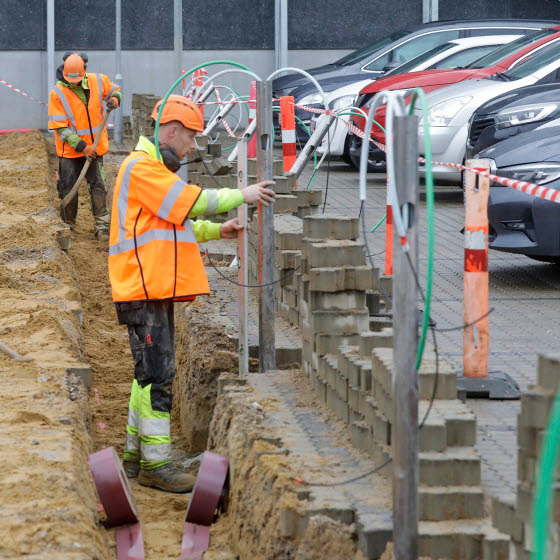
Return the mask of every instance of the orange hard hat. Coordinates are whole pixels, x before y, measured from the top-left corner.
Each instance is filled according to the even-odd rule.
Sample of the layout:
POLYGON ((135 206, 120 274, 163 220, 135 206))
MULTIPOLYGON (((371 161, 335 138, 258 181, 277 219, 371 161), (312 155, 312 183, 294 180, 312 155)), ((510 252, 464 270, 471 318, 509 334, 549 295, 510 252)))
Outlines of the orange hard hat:
POLYGON ((65 59, 63 69, 63 75, 66 81, 73 84, 79 84, 83 79, 86 73, 86 69, 84 60, 79 54, 73 53, 65 59))
MULTIPOLYGON (((162 124, 174 121, 178 121, 185 127, 202 133, 204 129, 204 123, 203 116, 198 106, 192 101, 180 95, 170 95, 165 103, 161 117, 160 122, 162 124)), ((157 102, 150 117, 156 122, 160 107, 164 99, 157 102)))

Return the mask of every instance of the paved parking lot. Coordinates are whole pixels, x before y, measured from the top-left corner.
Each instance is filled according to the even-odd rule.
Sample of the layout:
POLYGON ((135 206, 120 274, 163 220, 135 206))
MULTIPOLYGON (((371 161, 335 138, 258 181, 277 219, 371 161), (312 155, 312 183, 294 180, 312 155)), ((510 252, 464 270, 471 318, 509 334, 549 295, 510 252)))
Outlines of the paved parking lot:
MULTIPOLYGON (((516 380, 522 390, 536 380, 537 353, 541 350, 559 349, 558 336, 560 321, 560 267, 535 261, 526 257, 490 251, 489 258, 490 288, 490 306, 496 309, 489 317, 490 329, 489 371, 504 371, 516 380)), ((462 324, 463 237, 460 232, 464 222, 462 192, 457 186, 438 187, 436 194, 436 232, 432 316, 441 328, 456 326, 462 324)), ((478 447, 483 459, 483 480, 489 493, 493 495, 515 492, 517 473, 517 451, 516 434, 517 418, 520 408, 519 401, 493 401, 478 399, 467 401, 478 418, 478 447)), ((358 173, 341 162, 331 162, 325 211, 357 217, 359 209, 358 173)), ((366 223, 369 231, 385 213, 385 175, 369 175, 366 210, 366 223)), ((437 339, 440 352, 462 373, 462 330, 438 333, 437 339)), ((383 224, 375 233, 368 235, 369 249, 374 256, 374 261, 383 269, 385 229, 383 224)), ((424 211, 420 218, 420 272, 424 273, 426 265, 426 224, 424 211)), ((327 163, 317 174, 313 188, 325 188, 327 181, 327 163)), ((307 171, 299 182, 305 186, 310 175, 307 171)), ((421 209, 425 210, 425 203, 421 200, 421 209)))

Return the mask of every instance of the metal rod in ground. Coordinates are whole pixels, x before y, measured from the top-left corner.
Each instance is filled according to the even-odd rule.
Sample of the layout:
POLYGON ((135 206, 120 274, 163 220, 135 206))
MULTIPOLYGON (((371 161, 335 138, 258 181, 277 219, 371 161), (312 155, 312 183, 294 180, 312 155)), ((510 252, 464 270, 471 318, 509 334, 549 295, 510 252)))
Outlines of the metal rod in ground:
MULTIPOLYGON (((274 267, 274 224, 273 203, 267 207, 258 204, 258 232, 259 308, 259 371, 264 372, 276 369, 275 334, 274 267)), ((273 179, 273 161, 272 146, 273 142, 272 119, 272 86, 270 81, 257 81, 257 178, 259 182, 273 179)))
MULTIPOLYGON (((418 344, 418 329, 417 290, 414 276, 402 247, 400 238, 395 227, 394 236, 393 313, 394 342, 393 361, 393 425, 392 429, 393 467, 393 514, 394 560, 417 560, 418 523, 418 385, 415 361, 418 344)), ((417 162, 417 136, 418 118, 414 116, 395 117, 394 136, 394 152, 396 160, 395 179, 399 202, 407 232, 411 261, 416 270, 418 262, 417 229, 419 192, 417 162)))
MULTIPOLYGON (((254 118, 248 125, 244 132, 242 136, 247 139, 247 143, 252 138, 256 130, 256 121, 254 118)), ((238 156, 238 148, 239 144, 236 144, 234 148, 231 150, 230 154, 227 159, 231 162, 236 160, 238 156)))
MULTIPOLYGON (((183 5, 183 0, 174 0, 173 5, 174 38, 174 76, 177 77, 181 75, 182 65, 183 39, 182 11, 183 5)), ((178 86, 174 93, 179 93, 178 86)))
MULTIPOLYGON (((239 374, 245 374, 249 372, 248 316, 248 265, 247 256, 248 252, 246 226, 247 228, 247 204, 242 204, 238 209, 238 219, 240 224, 244 226, 243 230, 239 231, 238 240, 238 254, 240 263, 238 275, 238 294, 239 306, 238 313, 239 321, 238 350, 239 374)), ((248 138, 243 137, 238 140, 237 146, 239 154, 237 162, 238 178, 238 188, 243 189, 247 187, 247 148, 248 138)))
MULTIPOLYGON (((119 87, 122 95, 123 89, 123 81, 121 59, 121 0, 116 0, 116 5, 115 10, 116 14, 115 41, 115 84, 119 87)), ((122 105, 120 102, 119 105, 115 110, 114 115, 114 140, 115 144, 120 145, 123 143, 123 118, 122 105)))
POLYGON ((315 151, 321 144, 330 127, 335 120, 334 115, 324 115, 318 120, 316 128, 291 168, 291 173, 295 173, 298 178, 315 151))

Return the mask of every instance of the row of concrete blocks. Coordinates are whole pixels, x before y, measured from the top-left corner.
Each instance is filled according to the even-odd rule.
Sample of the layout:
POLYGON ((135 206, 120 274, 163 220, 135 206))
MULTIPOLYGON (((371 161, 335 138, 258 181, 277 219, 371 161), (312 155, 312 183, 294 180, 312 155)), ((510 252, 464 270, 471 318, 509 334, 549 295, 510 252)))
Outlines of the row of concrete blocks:
MULTIPOLYGON (((560 354, 539 354, 537 370, 537 384, 529 386, 521 395, 521 411, 518 417, 517 439, 518 443, 518 483, 516 495, 500 496, 492 500, 492 522, 496 528, 510 537, 518 560, 530 560, 532 547, 531 537, 532 509, 534 494, 534 486, 537 475, 537 465, 546 431, 552 406, 560 384, 560 354)), ((560 532, 560 485, 556 481, 552 490, 554 494, 553 523, 550 532, 552 536, 549 552, 550 558, 557 558, 560 554, 559 536, 560 532)))

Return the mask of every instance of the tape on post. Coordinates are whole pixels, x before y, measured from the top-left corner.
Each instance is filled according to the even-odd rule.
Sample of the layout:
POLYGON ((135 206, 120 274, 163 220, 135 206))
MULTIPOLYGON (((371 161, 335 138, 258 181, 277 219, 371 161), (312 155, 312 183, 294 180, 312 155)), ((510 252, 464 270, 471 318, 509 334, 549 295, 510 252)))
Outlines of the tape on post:
POLYGON ((229 466, 229 458, 206 450, 203 457, 192 495, 186 514, 181 551, 179 560, 202 560, 203 553, 208 549, 210 537, 210 527, 219 504, 226 482, 229 466))
POLYGON ((118 560, 144 560, 144 546, 141 525, 139 520, 138 509, 131 489, 129 485, 120 460, 113 447, 109 447, 89 455, 88 461, 96 489, 108 519, 109 523, 112 527, 117 527, 116 534, 117 556, 118 560))

